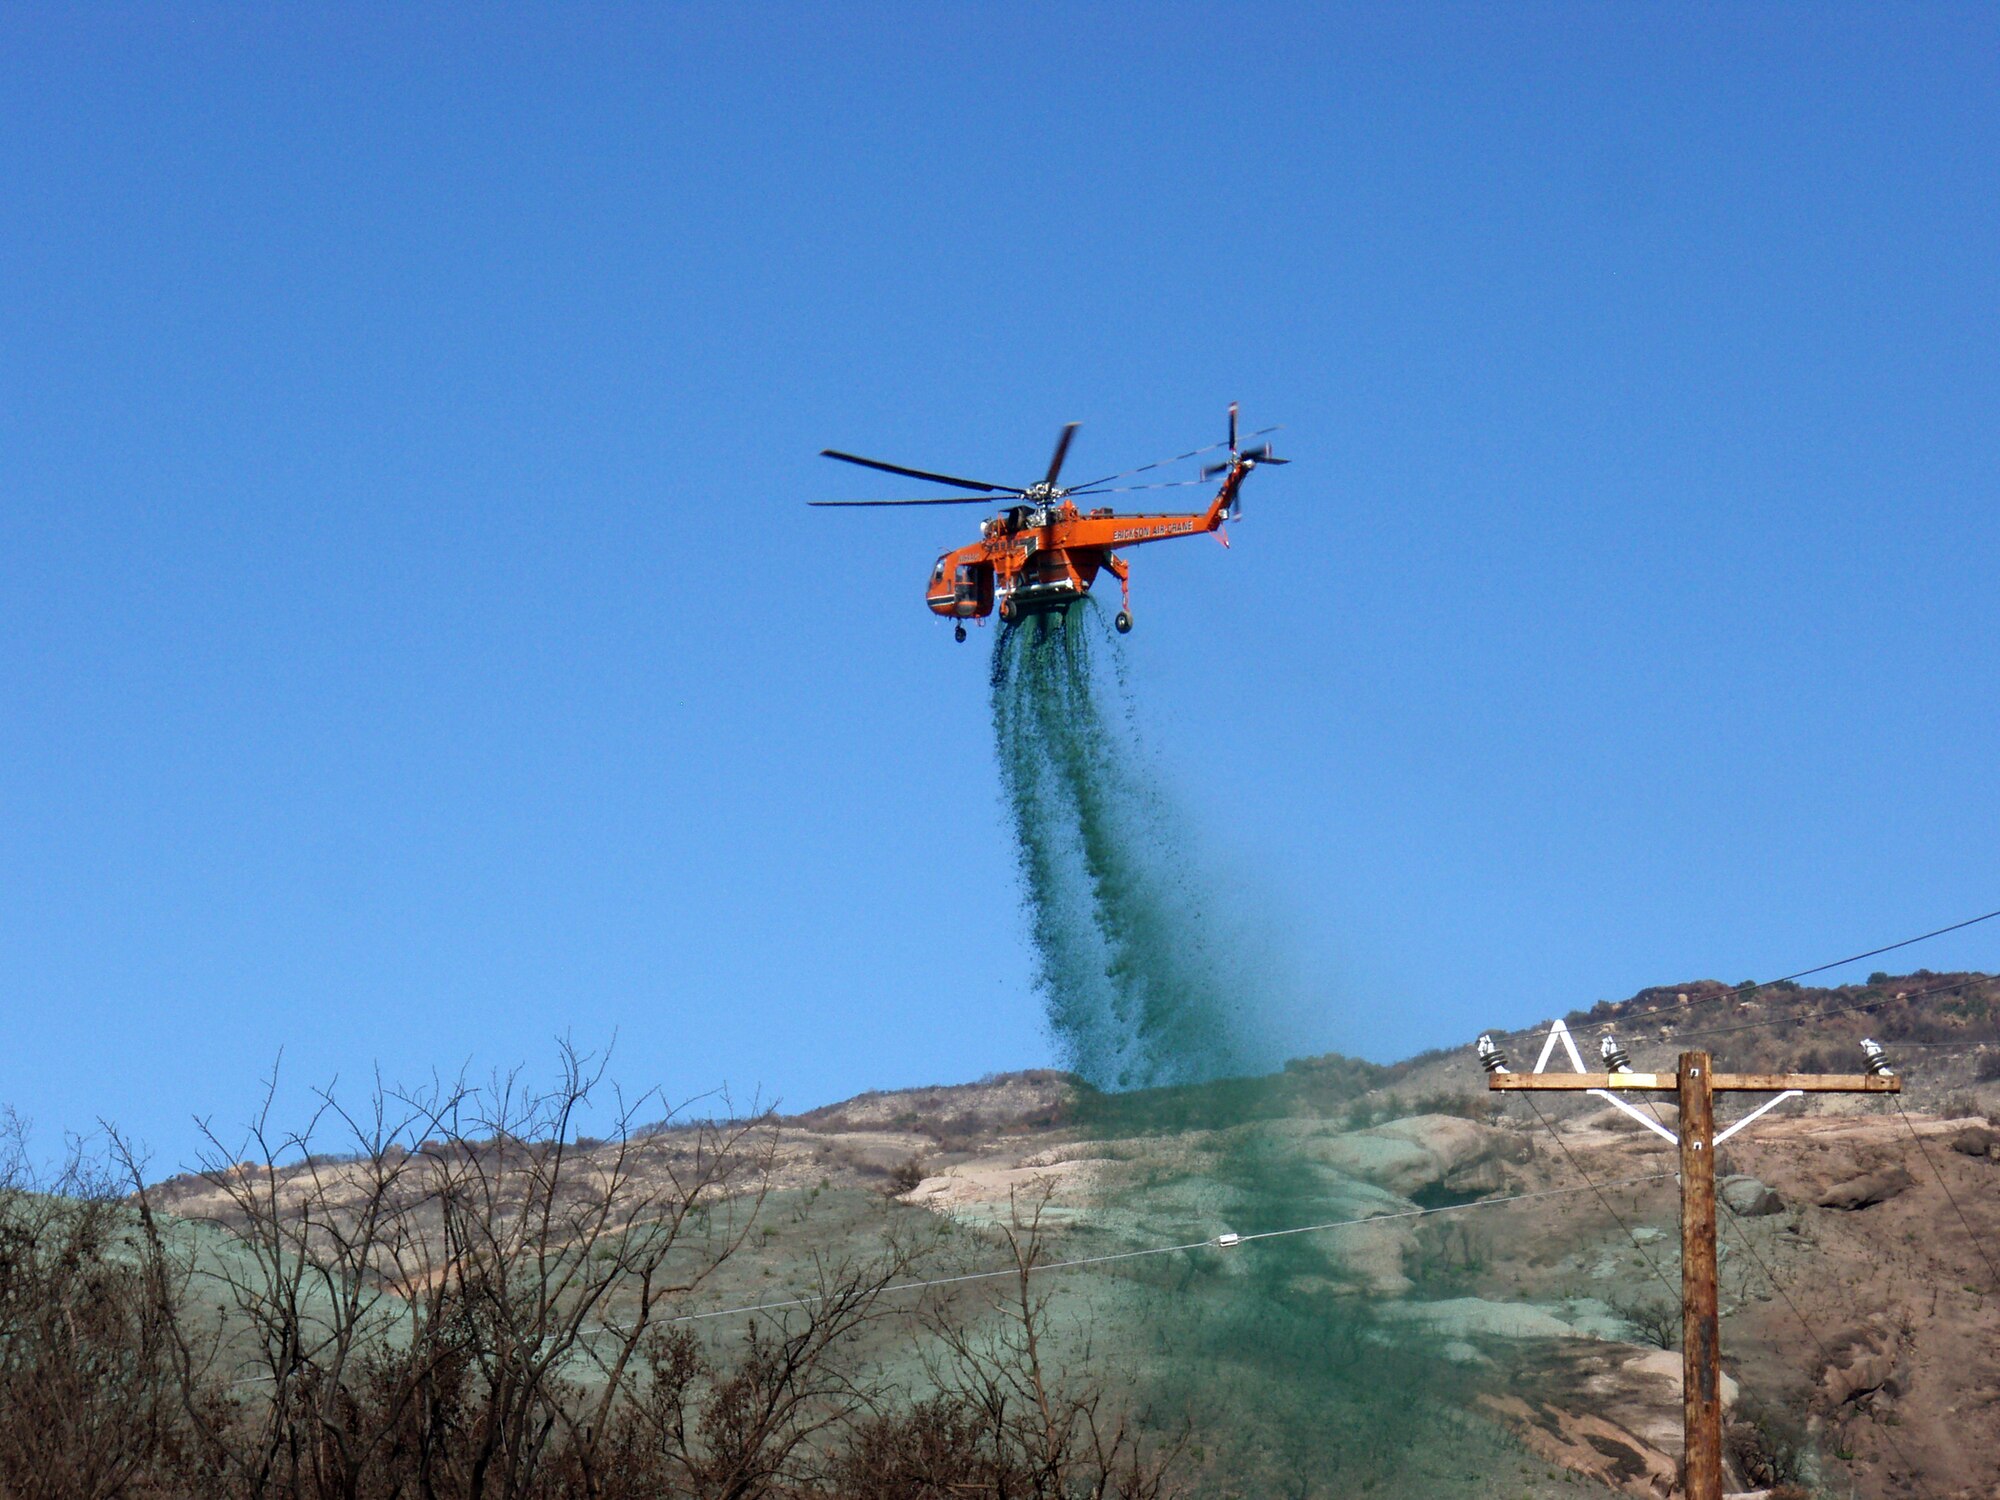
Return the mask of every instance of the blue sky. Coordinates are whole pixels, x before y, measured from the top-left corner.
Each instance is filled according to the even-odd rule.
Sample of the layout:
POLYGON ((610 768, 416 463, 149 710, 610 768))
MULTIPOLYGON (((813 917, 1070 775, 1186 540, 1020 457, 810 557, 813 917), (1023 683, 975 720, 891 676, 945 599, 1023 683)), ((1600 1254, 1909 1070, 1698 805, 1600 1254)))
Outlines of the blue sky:
MULTIPOLYGON (((1136 552, 1130 675, 1149 754, 1222 884, 1272 935, 1290 1049, 1388 1057, 1660 981, 1768 976, 1996 907, 2000 475, 2000 19, 1990 7, 1021 7, 9 7, 0 25, 0 974, 0 1092, 49 1139, 114 1118, 172 1165, 194 1151, 193 1116, 243 1120, 281 1049, 285 1087, 548 1062, 555 1034, 617 1044, 616 1075, 679 1097, 720 1084, 794 1103, 1045 1062, 987 727, 984 634, 962 649, 919 604, 926 567, 980 512, 823 513, 802 504, 875 489, 814 455, 828 444, 1002 480, 1035 476, 1061 421, 1082 420, 1073 472, 1113 470, 1214 439, 1231 398, 1297 462, 1253 479, 1231 552, 1200 539, 1136 552)), ((1986 927, 1909 952, 1907 965, 2000 967, 2000 933, 1986 927)))

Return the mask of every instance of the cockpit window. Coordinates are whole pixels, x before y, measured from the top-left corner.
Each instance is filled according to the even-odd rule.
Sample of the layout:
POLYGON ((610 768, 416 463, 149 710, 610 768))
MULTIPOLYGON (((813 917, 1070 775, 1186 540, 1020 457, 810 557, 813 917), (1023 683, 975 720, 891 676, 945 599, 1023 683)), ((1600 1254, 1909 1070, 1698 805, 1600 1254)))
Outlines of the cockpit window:
POLYGON ((939 581, 943 578, 945 570, 945 560, 941 558, 937 563, 934 569, 932 577, 933 582, 939 581))

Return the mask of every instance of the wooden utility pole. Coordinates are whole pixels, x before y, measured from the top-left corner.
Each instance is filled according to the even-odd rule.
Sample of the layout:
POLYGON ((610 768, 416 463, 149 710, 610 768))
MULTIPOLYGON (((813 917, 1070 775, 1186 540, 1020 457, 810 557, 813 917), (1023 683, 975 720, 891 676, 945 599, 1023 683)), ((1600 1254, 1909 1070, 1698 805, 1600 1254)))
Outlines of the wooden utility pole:
MULTIPOLYGON (((1481 1057, 1489 1072, 1489 1088, 1498 1091, 1585 1091, 1597 1093, 1678 1144, 1681 1183, 1684 1439, 1683 1483, 1686 1500, 1721 1500, 1721 1404, 1714 1153, 1715 1146, 1791 1094, 1811 1092, 1896 1093, 1902 1087, 1876 1048, 1869 1046, 1871 1073, 1851 1075, 1769 1074, 1715 1074, 1706 1051, 1682 1052, 1676 1073, 1520 1074, 1506 1071, 1504 1057, 1482 1038, 1481 1057), (1628 1092, 1675 1092, 1679 1098, 1679 1131, 1674 1133, 1640 1115, 1616 1096, 1628 1092), (1778 1097, 1716 1136, 1713 1115, 1714 1094, 1733 1092, 1777 1093, 1778 1097)), ((1606 1058, 1616 1050, 1606 1041, 1606 1058)))
POLYGON ((1697 1051, 1681 1054, 1676 1081, 1679 1101, 1683 1342, 1684 1481, 1689 1500, 1721 1500, 1721 1416, 1715 1183, 1713 1136, 1713 1081, 1709 1053, 1697 1051))

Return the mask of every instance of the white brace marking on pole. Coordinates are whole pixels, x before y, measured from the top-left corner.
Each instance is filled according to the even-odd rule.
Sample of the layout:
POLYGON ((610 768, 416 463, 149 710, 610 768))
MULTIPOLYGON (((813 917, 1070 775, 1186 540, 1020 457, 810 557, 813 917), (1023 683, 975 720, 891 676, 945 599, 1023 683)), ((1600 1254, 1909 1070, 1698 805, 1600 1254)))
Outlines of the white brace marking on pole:
POLYGON ((1563 1044, 1573 1065, 1573 1070, 1579 1074, 1587 1071, 1569 1030, 1563 1020, 1558 1019, 1553 1022, 1533 1072, 1537 1074, 1544 1073, 1558 1040, 1563 1044))
POLYGON ((1803 1097, 1803 1090, 1792 1089, 1781 1092, 1761 1106, 1714 1137, 1714 1144, 1718 1146, 1744 1128, 1778 1105, 1793 1097, 1803 1097))
MULTIPOLYGON (((1574 1072, 1581 1074, 1587 1071, 1569 1028, 1562 1019, 1553 1022, 1534 1070, 1536 1074, 1543 1074, 1559 1040, 1572 1062, 1574 1072)), ((1605 1100, 1673 1145, 1679 1145, 1679 1137, 1657 1120, 1609 1091, 1600 1089, 1592 1089, 1585 1091, 1605 1100)))
POLYGON ((1679 1137, 1658 1120, 1607 1090, 1591 1089, 1587 1093, 1602 1098, 1674 1145, 1679 1145, 1679 1137))

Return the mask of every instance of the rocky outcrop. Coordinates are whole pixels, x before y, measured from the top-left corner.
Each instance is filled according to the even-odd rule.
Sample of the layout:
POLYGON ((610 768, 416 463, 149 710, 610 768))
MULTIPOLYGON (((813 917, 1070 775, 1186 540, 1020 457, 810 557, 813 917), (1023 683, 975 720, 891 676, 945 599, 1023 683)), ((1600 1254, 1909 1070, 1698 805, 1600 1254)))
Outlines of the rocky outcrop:
POLYGON ((1614 1491, 1653 1500, 1666 1500, 1673 1495, 1678 1465, 1669 1455, 1618 1424, 1591 1413, 1568 1410, 1553 1404, 1491 1394, 1478 1397, 1478 1404, 1501 1419, 1533 1453, 1545 1461, 1598 1481, 1614 1491))
POLYGON ((1506 1186, 1505 1164, 1521 1155, 1521 1142, 1511 1133, 1455 1116, 1433 1114, 1408 1117, 1360 1131, 1324 1137, 1310 1144, 1313 1158, 1403 1198, 1421 1202, 1434 1195, 1466 1200, 1500 1190, 1506 1186))
MULTIPOLYGON (((1555 1342, 1529 1364, 1515 1366, 1514 1391, 1479 1397, 1480 1403, 1500 1418, 1539 1456, 1627 1495, 1664 1498, 1674 1495, 1681 1438, 1681 1356, 1677 1351, 1641 1350, 1623 1343, 1575 1340, 1555 1342)), ((1725 1371, 1720 1388, 1724 1409, 1734 1408, 1738 1384, 1725 1371)))
POLYGON ((1949 1142, 1950 1149, 1961 1154, 1974 1157, 2000 1158, 2000 1133, 1984 1126, 1971 1126, 1957 1133, 1949 1142))
POLYGON ((1016 1204, 1033 1206, 1048 1194, 1043 1216, 1056 1223, 1078 1216, 1080 1196, 1093 1186, 1102 1163, 1073 1159, 1047 1164, 1014 1167, 982 1163, 955 1166, 943 1174, 927 1176, 900 1197, 904 1203, 951 1215, 967 1222, 1009 1223, 1013 1220, 1016 1204))
POLYGON ((1828 1366, 1820 1379, 1821 1390, 1830 1406, 1837 1408, 1873 1393, 1889 1383, 1896 1369, 1895 1345, 1892 1339, 1880 1332, 1860 1342, 1848 1352, 1845 1358, 1828 1366))
POLYGON ((1391 1320, 1417 1323, 1434 1333, 1457 1339, 1496 1338, 1512 1340, 1543 1339, 1612 1338, 1622 1331, 1618 1320, 1598 1303, 1560 1316, 1548 1307, 1522 1302, 1498 1302, 1475 1297, 1461 1297, 1399 1304, 1378 1310, 1391 1320))
POLYGON ((1818 1207, 1850 1211, 1859 1210, 1888 1201, 1915 1185, 1915 1178, 1902 1166, 1889 1166, 1871 1171, 1835 1184, 1823 1192, 1816 1201, 1818 1207))

